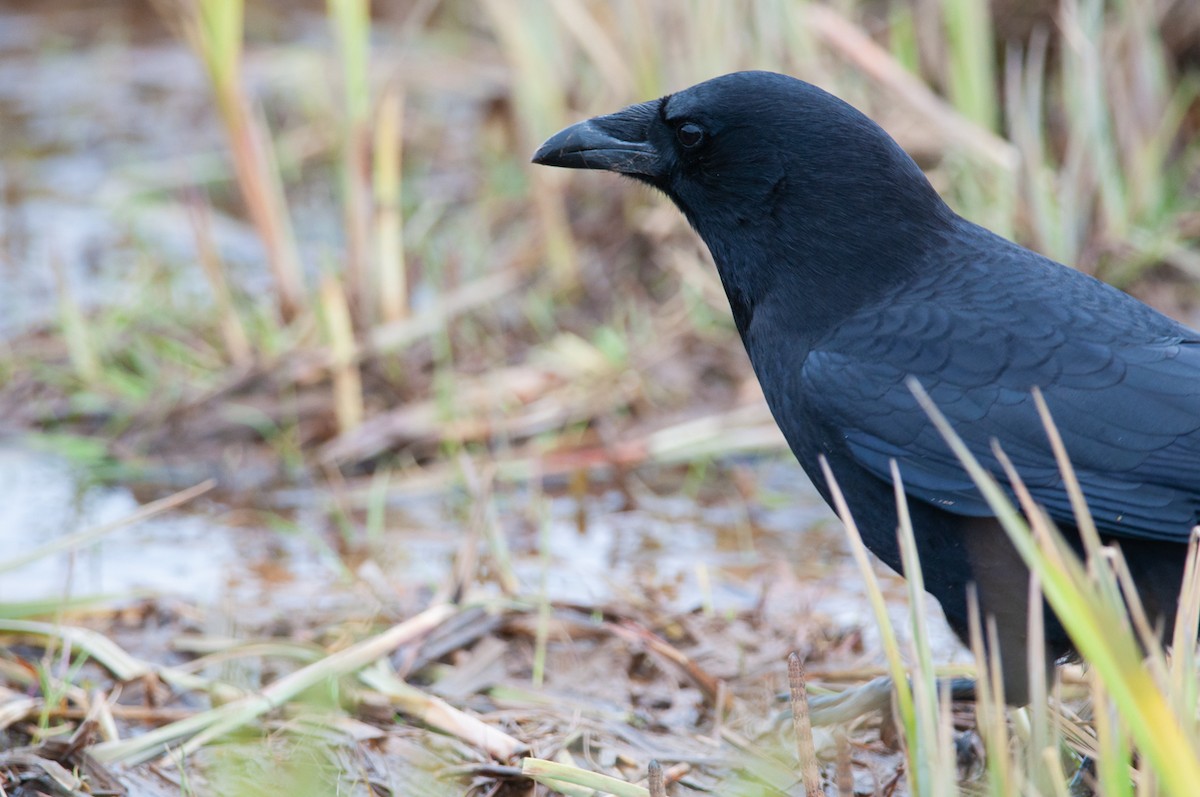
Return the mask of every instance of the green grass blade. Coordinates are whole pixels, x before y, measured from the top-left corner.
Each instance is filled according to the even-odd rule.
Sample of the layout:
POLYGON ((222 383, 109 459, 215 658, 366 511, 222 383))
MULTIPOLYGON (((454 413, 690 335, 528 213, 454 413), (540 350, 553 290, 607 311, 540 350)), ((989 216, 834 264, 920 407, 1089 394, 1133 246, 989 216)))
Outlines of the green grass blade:
POLYGON ((1200 759, 1195 745, 1148 670, 1142 666, 1140 651, 1123 605, 1113 606, 1089 580, 1082 565, 1045 519, 1033 519, 1046 524, 1041 545, 993 476, 982 467, 915 378, 908 383, 921 404, 973 480, 1004 527, 1029 568, 1040 577, 1046 597, 1081 654, 1096 669, 1142 754, 1148 758, 1166 790, 1172 797, 1193 797, 1200 778, 1200 759), (1043 547, 1052 545, 1055 550, 1047 552, 1043 547))

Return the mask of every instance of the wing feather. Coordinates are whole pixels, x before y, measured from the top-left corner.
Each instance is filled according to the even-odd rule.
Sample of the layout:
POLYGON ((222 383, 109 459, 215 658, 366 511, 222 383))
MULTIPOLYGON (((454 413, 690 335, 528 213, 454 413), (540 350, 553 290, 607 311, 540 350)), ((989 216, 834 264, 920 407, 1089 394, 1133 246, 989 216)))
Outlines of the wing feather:
POLYGON ((1033 494, 1057 522, 1074 523, 1073 514, 1030 390, 1036 385, 1043 392, 1098 527, 1117 535, 1184 542, 1200 517, 1200 337, 1114 289, 1071 271, 1071 277, 1054 272, 1060 301, 1048 305, 1043 266, 1026 285, 997 286, 985 300, 987 279, 959 279, 952 284, 911 286, 892 302, 858 314, 807 354, 800 375, 803 390, 824 420, 840 432, 854 460, 881 479, 890 480, 890 460, 898 461, 909 495, 962 515, 991 515, 979 492, 920 408, 905 381, 915 375, 981 463, 1003 482, 1003 470, 992 452, 992 439, 998 440, 1033 494))

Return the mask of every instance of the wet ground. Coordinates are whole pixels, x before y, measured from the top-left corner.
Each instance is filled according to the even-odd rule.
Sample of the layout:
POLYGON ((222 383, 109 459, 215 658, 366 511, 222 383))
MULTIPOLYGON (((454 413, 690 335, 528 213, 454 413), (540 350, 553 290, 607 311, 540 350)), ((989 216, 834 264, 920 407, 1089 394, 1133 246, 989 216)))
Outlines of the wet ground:
MULTIPOLYGON (((0 276, 0 335, 11 338, 53 319, 57 312, 56 271, 60 269, 82 305, 120 304, 148 252, 160 263, 194 258, 194 243, 173 191, 210 173, 226 178, 221 162, 224 140, 200 64, 161 21, 149 3, 114 2, 0 3, 0 276)), ((517 574, 530 585, 545 571, 548 594, 563 601, 600 602, 632 585, 658 592, 678 608, 702 604, 715 611, 735 611, 759 601, 761 570, 786 563, 812 585, 812 609, 870 629, 839 530, 794 462, 770 458, 736 465, 778 505, 770 508, 742 503, 701 506, 690 495, 644 486, 629 510, 629 495, 601 486, 581 498, 563 495, 538 497, 546 508, 531 509, 528 487, 501 490, 494 500, 498 527, 512 538, 517 574), (547 518, 544 535, 534 516, 540 512, 547 518), (541 556, 543 539, 551 567, 541 556)), ((202 605, 256 607, 265 614, 286 613, 318 594, 330 600, 348 580, 327 511, 335 499, 318 491, 280 486, 248 508, 204 498, 196 506, 114 532, 82 552, 45 558, 3 576, 0 600, 30 600, 68 596, 158 594, 202 605)), ((133 486, 92 486, 78 465, 12 438, 0 446, 0 552, 13 552, 128 515, 154 490, 133 486)), ((389 505, 384 531, 371 552, 391 580, 439 582, 469 532, 463 497, 432 494, 398 500, 389 505)), ((287 14, 259 8, 255 54, 246 60, 247 80, 280 92, 288 80, 302 81, 322 64, 293 52, 274 53, 261 36, 294 42, 326 35, 327 20, 318 7, 287 14)), ((245 289, 251 292, 263 253, 252 230, 218 208, 216 237, 245 289)), ((299 202, 295 212, 328 217, 330 207, 299 202)), ((323 224, 304 220, 297 225, 303 235, 319 235, 323 224)), ((390 29, 380 25, 385 52, 390 29)))
MULTIPOLYGON (((180 659, 173 640, 177 632, 269 635, 409 611, 444 588, 472 550, 482 596, 510 591, 579 607, 652 603, 659 612, 718 622, 733 619, 755 614, 773 617, 780 650, 761 666, 777 688, 788 648, 846 637, 835 666, 860 672, 879 668, 884 661, 857 572, 840 528, 790 457, 769 454, 712 464, 701 481, 681 467, 642 467, 615 483, 502 483, 480 493, 453 482, 434 489, 395 490, 379 503, 348 497, 336 483, 255 476, 239 497, 220 490, 152 519, 118 528, 77 550, 47 555, 0 574, 0 604, 90 598, 116 619, 124 609, 171 618, 161 626, 114 619, 109 630, 136 657, 180 659), (512 566, 503 565, 499 548, 508 550, 512 566)), ((252 294, 265 279, 260 244, 250 228, 220 205, 230 192, 221 133, 200 65, 142 3, 41 3, 0 3, 0 330, 0 340, 14 340, 55 320, 63 279, 83 307, 122 306, 132 284, 161 278, 156 270, 194 260, 194 243, 177 195, 182 186, 213 183, 215 238, 241 289, 252 294)), ((67 535, 116 522, 181 485, 97 480, 86 464, 13 430, 0 441, 0 564, 67 535)), ((319 74, 323 62, 267 45, 246 61, 247 80, 272 89, 319 74)), ((292 198, 297 227, 308 241, 320 241, 337 221, 332 190, 327 186, 292 198)), ((256 29, 293 41, 325 34, 327 22, 318 8, 272 18, 256 29)), ((909 624, 903 581, 881 573, 901 638, 909 624)), ((936 660, 961 660, 964 654, 943 624, 933 624, 936 660)), ((596 676, 567 652, 556 688, 596 676)), ((669 724, 685 732, 700 710, 681 700, 669 724)), ((197 268, 171 275, 173 290, 203 289, 197 268)), ((163 786, 143 789, 136 776, 127 783, 133 794, 158 794, 163 786)), ((625 696, 616 685, 604 696, 618 704, 625 696)), ((509 669, 525 678, 520 660, 509 669)))
MULTIPOLYGON (((472 498, 457 490, 390 500, 376 535, 346 535, 329 517, 330 491, 285 489, 261 495, 255 507, 225 505, 210 497, 111 533, 78 551, 43 557, 0 577, 0 602, 94 598, 93 610, 73 614, 71 623, 98 629, 139 660, 182 667, 193 657, 257 639, 305 645, 355 625, 408 617, 470 568, 468 602, 504 599, 494 543, 485 542, 485 525, 505 541, 519 602, 547 600, 556 610, 544 685, 530 687, 533 621, 519 611, 452 656, 430 688, 502 726, 545 756, 582 721, 597 755, 627 748, 633 762, 653 753, 692 772, 682 781, 704 792, 744 766, 752 773, 769 763, 787 725, 772 697, 785 687, 785 654, 800 650, 818 684, 857 683, 883 671, 882 647, 842 531, 794 463, 771 458, 718 465, 705 496, 689 495, 671 469, 620 489, 598 486, 580 495, 516 486, 495 491, 491 524, 471 511, 472 498), (702 741, 719 730, 706 707, 712 698, 631 639, 592 626, 601 615, 655 629, 706 673, 726 681, 740 708, 726 719, 731 729, 756 740, 753 752, 702 741), (757 500, 748 502, 734 491, 713 490, 723 477, 760 484, 757 500)), ((401 795, 448 794, 446 778, 463 764, 462 751, 412 722, 383 716, 371 744, 310 751, 280 735, 273 764, 261 764, 262 748, 233 739, 198 752, 181 771, 165 765, 113 770, 130 795, 147 797, 176 793, 182 777, 202 793, 224 793, 223 777, 251 787, 279 777, 294 777, 309 755, 321 759, 326 787, 360 794, 364 767, 401 795)), ((0 448, 0 551, 17 553, 74 532, 121 520, 140 506, 129 486, 90 486, 79 469, 57 455, 9 444, 0 448)), ((160 723, 211 707, 208 696, 126 683, 117 708, 144 709, 160 723)), ((867 795, 896 773, 896 758, 870 723, 854 741, 856 781, 867 795)), ((910 637, 905 583, 878 568, 901 644, 910 637)), ((935 662, 968 660, 943 623, 932 623, 935 662)), ((247 649, 246 669, 222 670, 224 678, 271 678, 247 649)), ((81 674, 87 682, 106 684, 107 674, 89 664, 81 674)), ((122 721, 122 739, 150 729, 138 721, 122 721)), ((16 648, 18 661, 36 651, 16 648)), ((834 755, 826 734, 822 755, 834 755)))
MULTIPOLYGON (((733 614, 750 610, 762 601, 768 582, 784 573, 802 585, 800 612, 865 635, 865 649, 879 652, 860 577, 847 552, 843 533, 796 464, 783 459, 737 463, 738 477, 757 480, 770 507, 727 498, 702 503, 671 488, 658 492, 643 483, 631 509, 627 492, 599 489, 580 496, 546 494, 534 496, 523 486, 500 491, 492 498, 494 525, 512 554, 512 567, 524 594, 540 594, 564 604, 603 605, 631 594, 656 596, 665 611, 733 614)), ((362 594, 351 569, 369 558, 387 584, 425 585, 432 591, 447 578, 464 545, 487 547, 462 508, 470 499, 456 492, 411 496, 389 502, 379 535, 368 540, 364 530, 347 543, 327 513, 336 496, 312 489, 296 507, 297 490, 285 488, 261 496, 257 507, 232 507, 204 497, 191 506, 114 531, 81 550, 44 557, 7 573, 0 580, 0 602, 109 596, 105 605, 154 596, 233 613, 244 626, 264 628, 301 610, 323 617, 353 606, 362 594)), ((0 551, 17 554, 60 537, 124 519, 140 506, 131 487, 89 486, 80 470, 56 455, 9 443, 0 448, 0 551)), ((893 621, 903 630, 908 624, 903 582, 880 569, 893 602, 893 621)), ((945 662, 959 654, 958 645, 943 624, 934 628, 937 655, 945 662)), ((678 476, 670 472, 664 479, 678 487, 678 476)))

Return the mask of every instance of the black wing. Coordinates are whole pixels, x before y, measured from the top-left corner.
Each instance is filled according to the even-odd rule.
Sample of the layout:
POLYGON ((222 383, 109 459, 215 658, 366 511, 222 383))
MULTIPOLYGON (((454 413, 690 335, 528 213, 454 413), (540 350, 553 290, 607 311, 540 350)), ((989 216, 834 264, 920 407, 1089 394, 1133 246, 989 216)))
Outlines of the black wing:
POLYGON ((998 440, 1036 499, 1056 521, 1072 524, 1075 520, 1030 390, 1037 385, 1043 392, 1098 527, 1118 535, 1183 542, 1200 518, 1200 336, 1111 287, 1009 244, 997 252, 991 240, 959 269, 914 285, 888 302, 860 313, 810 352, 801 370, 802 389, 823 419, 840 431, 852 457, 879 478, 890 481, 890 459, 898 460, 907 493, 952 513, 980 516, 993 514, 907 387, 906 378, 915 375, 981 463, 1003 482, 1003 470, 991 450, 992 439, 998 440))

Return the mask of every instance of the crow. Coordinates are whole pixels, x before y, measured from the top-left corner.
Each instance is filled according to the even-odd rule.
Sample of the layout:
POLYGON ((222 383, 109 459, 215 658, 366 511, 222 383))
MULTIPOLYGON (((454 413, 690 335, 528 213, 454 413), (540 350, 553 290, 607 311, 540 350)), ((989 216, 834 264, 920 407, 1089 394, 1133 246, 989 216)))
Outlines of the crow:
MULTIPOLYGON (((849 104, 810 84, 770 72, 741 72, 718 77, 673 94, 575 124, 554 135, 534 154, 534 164, 619 172, 661 190, 677 205, 712 253, 736 326, 775 420, 797 459, 826 501, 833 503, 820 463, 826 459, 871 552, 902 573, 891 462, 897 462, 910 511, 926 590, 938 600, 955 634, 968 641, 968 591, 975 589, 982 612, 995 620, 1006 700, 1016 706, 1029 701, 1028 571, 982 496, 917 401, 907 380, 918 381, 983 465, 1007 485, 992 443, 997 440, 1034 497, 1078 551, 1082 549, 1074 515, 1031 390, 1039 388, 1061 435, 1103 543, 1120 545, 1148 614, 1166 634, 1173 628, 1190 532, 1200 516, 1200 335, 1109 285, 1037 254, 960 217, 947 206, 914 161, 879 126, 849 104)), ((1053 614, 1046 616, 1046 672, 1075 649, 1053 614)))

